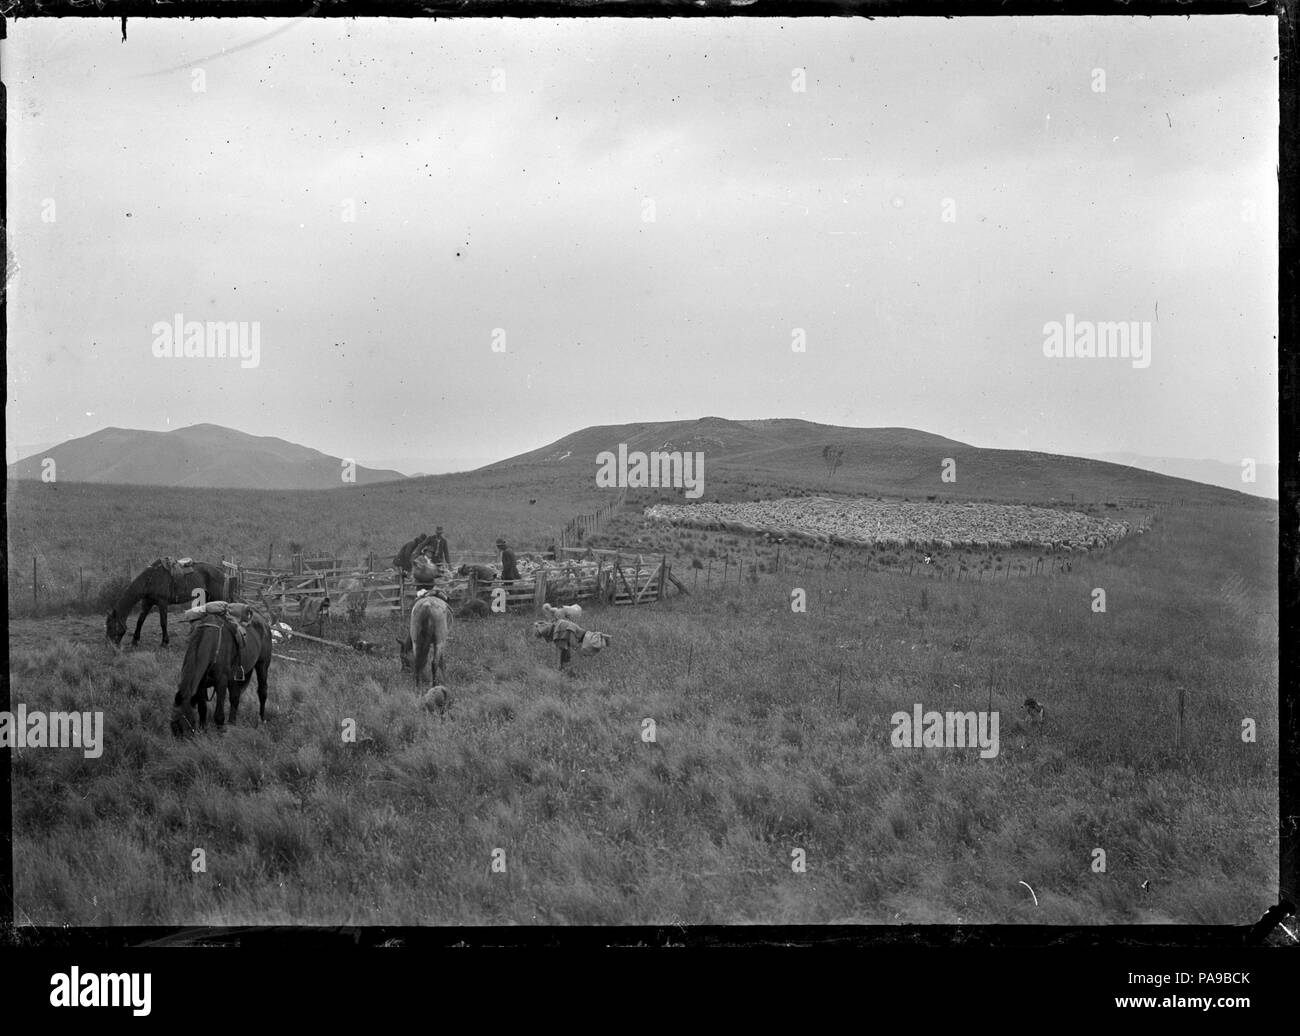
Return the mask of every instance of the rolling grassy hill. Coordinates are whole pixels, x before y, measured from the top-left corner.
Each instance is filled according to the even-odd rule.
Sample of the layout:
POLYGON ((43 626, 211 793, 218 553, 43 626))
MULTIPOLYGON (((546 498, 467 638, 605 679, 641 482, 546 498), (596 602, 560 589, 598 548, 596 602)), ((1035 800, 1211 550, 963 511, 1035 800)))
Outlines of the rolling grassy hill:
MULTIPOLYGON (((213 424, 200 424, 164 432, 111 428, 69 441, 8 466, 8 478, 20 480, 41 479, 44 460, 54 460, 57 481, 181 487, 297 490, 334 488, 342 485, 342 460, 278 438, 255 436, 213 424)), ((399 471, 355 467, 355 483, 368 484, 405 478, 399 471)))
POLYGON ((756 485, 780 484, 809 490, 891 496, 925 496, 936 494, 945 499, 1009 500, 1028 503, 1081 502, 1129 498, 1160 502, 1189 499, 1229 501, 1244 494, 1122 465, 1075 457, 1025 451, 982 449, 932 434, 905 428, 848 428, 792 419, 737 421, 708 417, 699 420, 602 426, 583 429, 542 448, 491 465, 481 470, 574 469, 594 477, 596 454, 626 444, 629 451, 679 450, 705 453, 705 499, 725 499, 716 495, 747 480, 756 485), (843 464, 831 475, 821 454, 827 445, 843 447, 843 464), (941 476, 945 459, 955 460, 955 481, 944 482, 941 476))
MULTIPOLYGON (((979 449, 911 429, 848 429, 793 420, 735 422, 706 417, 697 421, 595 427, 582 430, 546 447, 472 472, 343 485, 314 491, 127 486, 65 481, 62 467, 59 482, 11 481, 7 484, 10 558, 9 605, 14 613, 95 603, 100 588, 157 557, 190 555, 203 560, 235 559, 245 564, 284 563, 296 547, 354 558, 373 552, 385 560, 414 535, 444 524, 452 549, 489 550, 499 534, 524 547, 546 548, 573 514, 591 512, 607 502, 612 491, 595 486, 595 455, 620 443, 648 452, 665 447, 706 451, 704 500, 736 501, 825 492, 915 499, 1016 501, 1084 507, 1136 501, 1145 508, 1175 502, 1243 508, 1256 515, 1276 514, 1276 503, 1132 468, 1057 455, 979 449), (844 466, 830 475, 820 455, 826 442, 845 445, 844 466), (941 462, 948 456, 956 461, 957 482, 941 481, 941 462), (37 604, 32 604, 31 559, 36 558, 37 604)), ((680 489, 641 489, 627 494, 630 512, 657 501, 681 501, 680 489)), ((208 438, 226 433, 209 425, 208 438)))

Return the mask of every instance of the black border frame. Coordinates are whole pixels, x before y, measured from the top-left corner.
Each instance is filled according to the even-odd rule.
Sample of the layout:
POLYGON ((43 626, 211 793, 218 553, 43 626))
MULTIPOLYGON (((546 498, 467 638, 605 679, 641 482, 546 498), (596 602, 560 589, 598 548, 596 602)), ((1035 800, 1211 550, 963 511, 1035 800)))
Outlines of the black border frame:
MULTIPOLYGON (((984 948, 1013 951, 1052 947, 1124 949, 1130 953, 1168 949, 1240 949, 1259 944, 1278 919, 1295 911, 1297 846, 1300 841, 1297 760, 1300 756, 1300 729, 1296 709, 1296 644, 1300 630, 1300 492, 1300 437, 1297 433, 1300 371, 1296 346, 1300 300, 1300 169, 1297 162, 1297 130, 1300 126, 1295 0, 853 0, 635 0, 173 0, 0 0, 0 40, 8 37, 6 18, 59 17, 119 19, 123 40, 128 40, 130 18, 182 17, 399 17, 516 18, 615 17, 800 17, 1189 16, 1251 15, 1277 17, 1279 53, 1278 279, 1279 461, 1279 837, 1279 904, 1258 921, 1232 926, 1022 926, 1016 925, 836 926, 548 927, 259 927, 255 928, 15 927, 13 921, 12 793, 9 748, 0 753, 0 948, 96 953, 130 947, 221 946, 273 952, 389 946, 426 949, 513 947, 588 949, 616 947, 729 947, 984 948)), ((8 637, 0 641, 0 709, 10 708, 8 637)), ((7 346, 7 311, 0 296, 0 346, 7 346)), ((7 128, 0 124, 0 162, 6 168, 7 128)), ((6 120, 7 88, 0 82, 0 123, 6 120)), ((7 182, 0 178, 0 211, 7 212, 7 182)), ((0 550, 0 571, 9 579, 9 557, 0 550)), ((7 509, 0 516, 0 530, 7 534, 7 509)), ((7 625, 7 599, 0 608, 7 625)))

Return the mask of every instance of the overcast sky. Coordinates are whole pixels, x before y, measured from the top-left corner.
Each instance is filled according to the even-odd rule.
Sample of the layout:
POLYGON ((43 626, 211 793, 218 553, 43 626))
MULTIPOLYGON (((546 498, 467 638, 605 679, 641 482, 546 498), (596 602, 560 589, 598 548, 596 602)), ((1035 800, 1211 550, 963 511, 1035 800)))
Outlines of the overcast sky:
POLYGON ((9 308, 8 459, 111 425, 156 430, 209 421, 410 472, 456 470, 532 449, 585 425, 700 417, 799 417, 838 425, 915 427, 986 447, 1276 461, 1277 48, 1273 17, 837 20, 130 20, 125 44, 116 19, 11 20, 3 52, 9 121, 8 217, 16 268, 9 308), (260 323, 260 363, 155 357, 153 325, 181 313, 186 320, 260 323), (1075 320, 1151 322, 1151 363, 1043 356, 1045 323, 1075 320), (492 351, 495 328, 505 329, 505 352, 492 351))

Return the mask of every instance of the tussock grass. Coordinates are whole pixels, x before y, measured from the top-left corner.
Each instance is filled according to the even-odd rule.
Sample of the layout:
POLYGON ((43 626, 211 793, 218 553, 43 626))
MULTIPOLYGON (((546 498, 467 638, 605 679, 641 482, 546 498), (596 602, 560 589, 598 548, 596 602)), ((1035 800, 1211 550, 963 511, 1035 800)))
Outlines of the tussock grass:
MULTIPOLYGON (((445 716, 425 708, 395 659, 292 648, 312 664, 273 662, 267 724, 257 725, 255 694, 244 696, 238 727, 176 742, 166 727, 184 646, 114 656, 95 641, 24 638, 12 651, 13 700, 35 708, 104 710, 105 752, 93 761, 72 750, 15 752, 13 768, 17 919, 42 924, 820 923, 824 922, 1245 923, 1276 899, 1277 637, 1270 527, 1250 509, 1210 506, 1166 510, 1150 533, 1080 561, 1066 574, 978 583, 848 567, 849 551, 800 572, 783 569, 643 608, 588 609, 583 624, 615 634, 613 647, 562 675, 523 615, 456 623, 447 662, 454 703, 445 716), (1000 755, 983 761, 974 750, 893 750, 889 741, 891 714, 924 708, 1000 711, 1000 755), (1173 741, 1177 686, 1187 689, 1184 744, 1173 741), (1029 726, 1019 707, 1031 695, 1048 706, 1044 724, 1029 726), (790 612, 790 589, 807 590, 808 614, 790 612), (1258 744, 1240 741, 1244 717, 1257 721, 1258 744), (1091 612, 1092 588, 1106 589, 1107 612, 1091 612), (791 870, 793 849, 805 850, 807 874, 791 870), (191 871, 193 849, 206 851, 207 872, 191 871), (1091 870, 1095 848, 1106 850, 1106 873, 1091 870), (491 871, 493 850, 505 850, 506 873, 491 871), (356 721, 357 743, 342 741, 344 720, 356 721), (642 741, 644 719, 655 720, 656 742, 642 741)), ((395 652, 396 620, 374 620, 357 632, 395 652)))

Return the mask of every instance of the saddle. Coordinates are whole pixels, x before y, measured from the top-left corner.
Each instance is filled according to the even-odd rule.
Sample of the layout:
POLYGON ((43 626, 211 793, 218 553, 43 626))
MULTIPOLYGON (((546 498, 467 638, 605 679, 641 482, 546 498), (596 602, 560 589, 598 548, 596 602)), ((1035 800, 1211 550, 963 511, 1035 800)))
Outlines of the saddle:
POLYGON ((155 560, 150 567, 161 567, 166 569, 175 580, 194 572, 194 559, 188 556, 177 559, 173 559, 169 557, 163 557, 155 560))
POLYGON ((248 642, 247 632, 257 614, 251 605, 233 602, 215 601, 202 606, 190 609, 181 616, 183 620, 191 622, 203 620, 211 620, 210 624, 219 624, 236 638, 238 658, 233 677, 238 682, 243 682, 246 678, 247 671, 255 666, 260 650, 260 645, 248 642))

